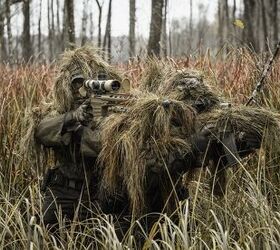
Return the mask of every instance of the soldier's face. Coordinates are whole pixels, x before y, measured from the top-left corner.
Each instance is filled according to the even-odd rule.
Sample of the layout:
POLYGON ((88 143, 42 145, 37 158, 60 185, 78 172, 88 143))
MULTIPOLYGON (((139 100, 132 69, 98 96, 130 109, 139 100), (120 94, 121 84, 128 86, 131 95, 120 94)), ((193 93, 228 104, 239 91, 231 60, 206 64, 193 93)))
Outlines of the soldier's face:
POLYGON ((79 101, 84 100, 88 98, 88 96, 87 95, 83 96, 81 95, 80 90, 80 89, 83 85, 85 79, 83 78, 85 77, 80 76, 75 78, 71 81, 71 89, 74 101, 75 102, 81 102, 79 101))

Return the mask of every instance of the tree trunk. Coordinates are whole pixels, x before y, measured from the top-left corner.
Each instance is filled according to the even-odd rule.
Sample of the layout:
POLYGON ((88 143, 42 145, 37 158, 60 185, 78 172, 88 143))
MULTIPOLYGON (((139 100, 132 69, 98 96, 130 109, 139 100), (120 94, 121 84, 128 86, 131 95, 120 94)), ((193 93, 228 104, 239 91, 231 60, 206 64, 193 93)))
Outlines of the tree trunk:
POLYGON ((264 2, 264 0, 261 0, 261 11, 262 19, 263 33, 264 49, 267 51, 269 48, 268 43, 268 39, 267 41, 268 37, 267 27, 266 10, 266 8, 264 2))
POLYGON ((1 5, 0 12, 0 38, 1 46, 0 44, 1 48, 1 61, 5 61, 7 59, 7 55, 6 40, 4 36, 4 6, 1 5))
POLYGON ((32 55, 32 49, 30 31, 30 0, 23 0, 23 13, 24 19, 23 24, 22 43, 22 48, 23 58, 25 62, 28 62, 30 59, 32 55))
POLYGON ((220 50, 223 47, 224 43, 224 18, 223 9, 224 11, 223 4, 223 0, 218 0, 218 45, 220 50))
POLYGON ((64 2, 63 9, 63 13, 62 11, 63 15, 62 26, 61 41, 62 39, 61 48, 63 52, 66 46, 66 44, 68 40, 67 23, 67 17, 66 4, 66 0, 64 2))
POLYGON ((96 3, 98 7, 99 12, 98 21, 98 46, 100 49, 101 45, 101 30, 102 14, 102 6, 99 1, 100 0, 96 0, 96 3))
POLYGON ((228 0, 224 0, 224 12, 225 16, 226 30, 226 37, 227 43, 230 39, 230 20, 229 11, 228 0))
POLYGON ((147 52, 148 50, 148 55, 152 55, 159 56, 160 54, 160 43, 162 28, 162 16, 163 4, 163 0, 152 0, 152 10, 150 27, 150 31, 147 52))
POLYGON ((87 10, 88 0, 84 0, 83 3, 83 9, 82 24, 81 39, 81 44, 82 46, 86 43, 87 39, 86 33, 87 23, 87 10))
POLYGON ((5 2, 4 1, 0 1, 0 47, 0 60, 2 61, 6 61, 8 58, 8 53, 7 49, 5 35, 4 37, 5 29, 4 22, 5 18, 5 14, 6 12, 7 20, 7 30, 9 42, 9 47, 11 52, 12 44, 12 37, 10 22, 10 18, 11 16, 9 12, 10 12, 10 6, 17 3, 22 2, 22 0, 10 0, 5 2), (7 4, 9 4, 8 7, 9 7, 7 10, 7 4))
POLYGON ((271 20, 273 32, 273 44, 275 47, 278 42, 278 31, 279 33, 278 27, 279 29, 278 20, 278 0, 272 0, 272 7, 271 20))
POLYGON ((130 4, 129 6, 130 10, 129 15, 130 16, 129 23, 129 56, 131 57, 135 56, 135 31, 136 15, 136 11, 135 0, 130 0, 130 4))
POLYGON ((11 21, 10 4, 10 0, 6 0, 6 11, 7 27, 8 43, 8 54, 9 62, 13 57, 13 41, 11 29, 11 24, 10 19, 11 21))
POLYGON ((57 8, 56 17, 57 25, 56 30, 57 28, 57 36, 61 35, 60 34, 60 17, 59 13, 60 9, 59 0, 56 1, 57 8))
POLYGON ((232 16, 234 22, 236 18, 236 0, 233 0, 232 16))
POLYGON ((108 12, 107 19, 106 29, 103 42, 103 48, 104 52, 106 48, 106 43, 107 45, 108 60, 110 63, 111 57, 111 21, 112 5, 112 0, 109 0, 108 12))
POLYGON ((38 27, 38 53, 41 53, 42 48, 41 39, 41 26, 42 10, 42 0, 40 0, 39 11, 38 27))
POLYGON ((89 16, 90 20, 90 25, 89 30, 91 43, 93 41, 94 35, 94 25, 93 18, 93 14, 91 11, 89 16))
POLYGON ((244 13, 245 27, 243 37, 243 39, 247 45, 253 49, 253 50, 258 51, 259 49, 257 43, 256 38, 254 34, 254 26, 255 20, 252 18, 257 14, 256 7, 257 7, 256 4, 255 0, 244 0, 244 13))
MULTIPOLYGON (((53 34, 51 17, 52 13, 51 15, 52 10, 51 12, 52 5, 49 0, 48 1, 48 13, 47 17, 48 21, 48 37, 49 53, 49 60, 52 61, 53 57, 53 34)), ((51 0, 52 1, 54 0, 51 0)))
POLYGON ((75 30, 74 13, 74 5, 73 0, 65 0, 65 4, 66 20, 66 28, 68 35, 67 45, 68 47, 75 43, 75 30))
POLYGON ((192 49, 193 31, 193 2, 194 1, 190 0, 190 11, 189 26, 189 54, 190 54, 192 49))
POLYGON ((162 44, 162 52, 163 56, 167 56, 167 14, 168 4, 168 0, 164 0, 164 10, 162 24, 162 38, 161 36, 162 44))

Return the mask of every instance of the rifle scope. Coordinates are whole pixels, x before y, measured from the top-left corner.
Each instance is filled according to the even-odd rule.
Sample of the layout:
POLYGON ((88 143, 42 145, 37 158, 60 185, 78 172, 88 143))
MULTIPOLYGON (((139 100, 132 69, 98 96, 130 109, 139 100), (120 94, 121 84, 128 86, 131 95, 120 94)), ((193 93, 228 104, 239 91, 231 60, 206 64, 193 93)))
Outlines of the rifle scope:
POLYGON ((84 87, 87 88, 91 89, 93 91, 98 91, 105 92, 116 91, 120 89, 121 85, 121 83, 117 80, 95 80, 89 79, 84 82, 84 87))

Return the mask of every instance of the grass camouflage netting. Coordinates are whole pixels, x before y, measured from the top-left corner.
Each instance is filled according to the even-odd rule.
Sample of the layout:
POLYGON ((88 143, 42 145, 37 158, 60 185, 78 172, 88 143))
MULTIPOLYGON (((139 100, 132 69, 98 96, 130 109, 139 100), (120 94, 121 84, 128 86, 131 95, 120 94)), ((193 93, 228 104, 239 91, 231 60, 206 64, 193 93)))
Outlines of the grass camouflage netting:
POLYGON ((64 113, 70 111, 73 100, 71 89, 71 78, 73 74, 78 72, 86 78, 97 78, 99 72, 106 73, 108 77, 117 80, 121 81, 122 79, 121 74, 106 62, 104 60, 101 55, 99 50, 93 47, 88 46, 85 46, 72 50, 65 51, 62 56, 59 62, 58 75, 55 82, 54 89, 54 108, 60 113, 64 113))
POLYGON ((140 87, 142 91, 151 92, 169 97, 176 100, 184 101, 191 105, 198 101, 202 102, 206 108, 204 111, 207 111, 217 106, 220 101, 221 101, 221 97, 217 94, 215 92, 205 80, 203 74, 197 70, 182 68, 175 67, 172 62, 161 60, 154 58, 150 58, 146 64, 146 67, 142 75, 141 83, 140 87))
POLYGON ((253 134, 263 139, 263 146, 268 146, 273 143, 275 151, 279 152, 280 147, 277 147, 277 141, 280 135, 279 124, 280 126, 280 115, 271 111, 261 108, 250 107, 246 106, 240 105, 241 106, 222 109, 216 109, 208 113, 202 114, 197 117, 197 125, 200 129, 208 124, 214 124, 214 133, 217 133, 222 130, 226 130, 227 127, 231 127, 234 133, 238 134, 243 132, 249 134, 253 134))
MULTIPOLYGON (((279 169, 280 149, 279 145, 280 131, 280 114, 261 108, 249 107, 241 105, 239 106, 226 109, 216 109, 211 112, 205 113, 198 116, 196 126, 199 131, 208 124, 213 125, 211 132, 216 139, 220 140, 220 134, 229 129, 234 133, 236 138, 237 138, 243 134, 253 136, 253 140, 262 140, 259 163, 263 164, 264 167, 272 182, 279 183, 279 169)), ((225 191, 227 180, 226 175, 226 171, 222 169, 217 172, 214 165, 210 171, 217 176, 211 181, 216 181, 217 184, 215 188, 220 195, 225 191)))
POLYGON ((101 134, 102 146, 102 150, 99 157, 101 164, 104 168, 103 173, 103 186, 110 192, 119 189, 119 185, 123 185, 128 192, 131 203, 131 207, 138 212, 142 211, 145 206, 144 193, 145 178, 147 173, 147 161, 154 158, 161 162, 166 162, 170 152, 177 152, 183 155, 190 152, 190 146, 188 138, 194 131, 194 122, 195 112, 190 106, 182 102, 175 100, 167 100, 165 97, 149 93, 141 95, 131 105, 128 112, 111 116, 103 122, 101 134))

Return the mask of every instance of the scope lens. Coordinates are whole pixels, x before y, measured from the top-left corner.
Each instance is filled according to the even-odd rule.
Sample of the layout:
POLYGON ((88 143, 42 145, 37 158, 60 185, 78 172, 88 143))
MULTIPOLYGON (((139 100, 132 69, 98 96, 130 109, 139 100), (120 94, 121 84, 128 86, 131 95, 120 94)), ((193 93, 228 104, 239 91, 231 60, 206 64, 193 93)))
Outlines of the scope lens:
POLYGON ((120 83, 119 81, 113 81, 111 87, 113 88, 111 89, 115 91, 119 89, 121 84, 120 83))

